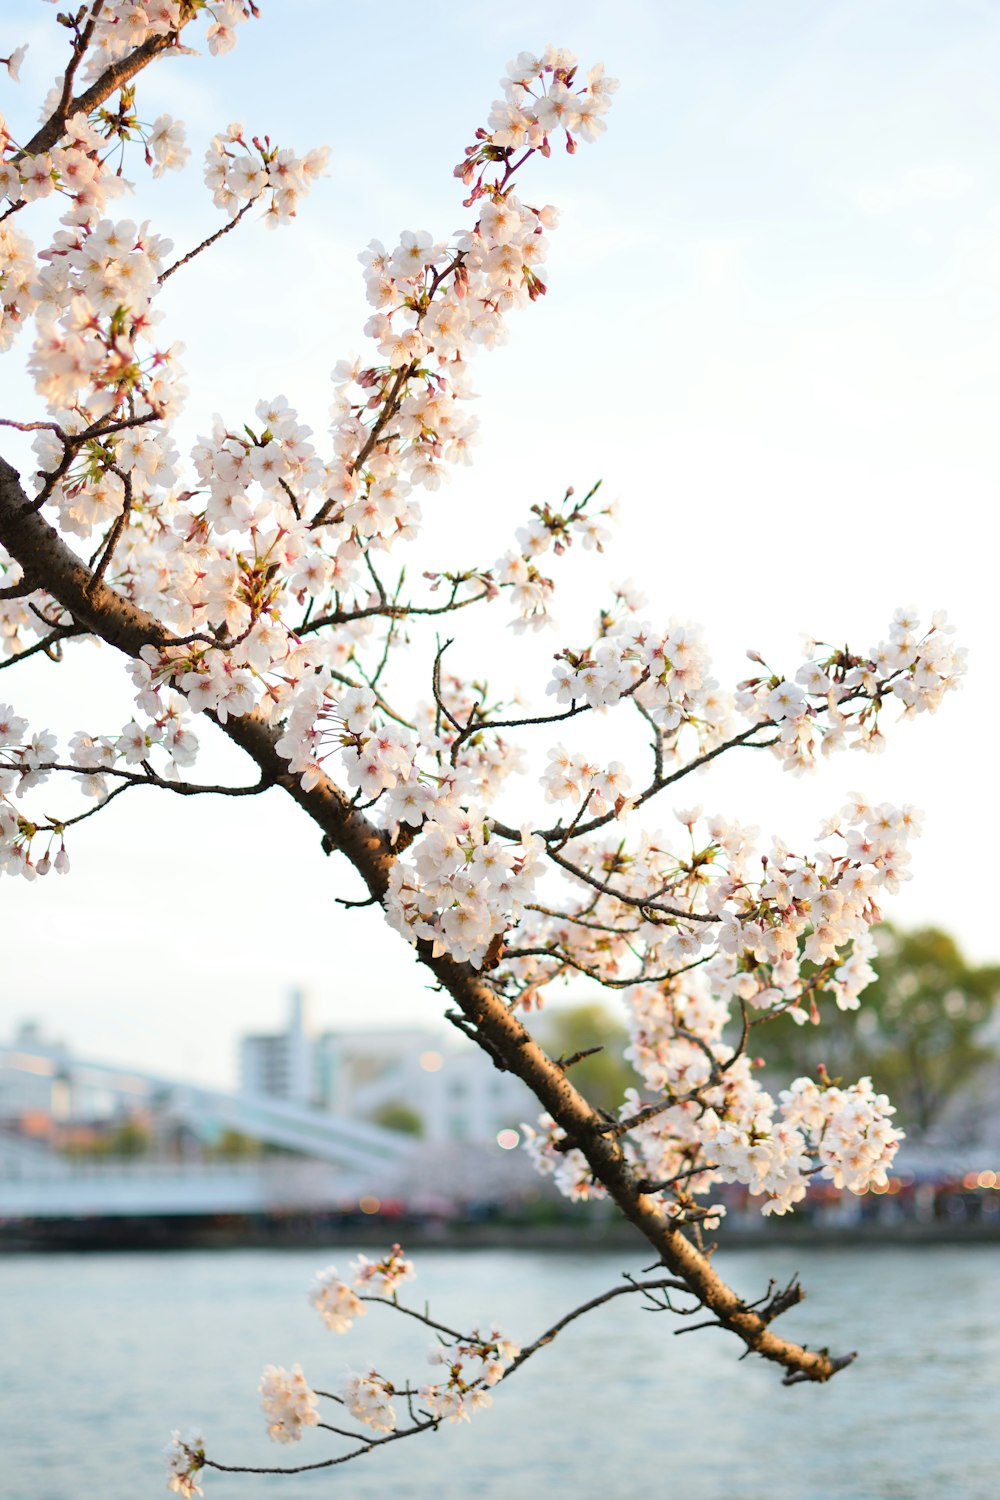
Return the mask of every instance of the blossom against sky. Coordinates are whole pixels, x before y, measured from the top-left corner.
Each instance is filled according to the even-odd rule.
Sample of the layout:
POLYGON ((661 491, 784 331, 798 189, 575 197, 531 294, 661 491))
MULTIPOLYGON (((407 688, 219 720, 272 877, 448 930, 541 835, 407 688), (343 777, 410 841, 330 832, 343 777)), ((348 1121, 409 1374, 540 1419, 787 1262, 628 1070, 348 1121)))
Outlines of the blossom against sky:
MULTIPOLYGON (((568 559, 559 631, 513 642, 500 621, 470 644, 504 686, 545 683, 554 651, 589 621, 602 579, 632 576, 659 615, 702 621, 723 682, 745 675, 745 648, 795 664, 801 632, 873 645, 897 605, 948 609, 971 650, 971 678, 935 719, 899 726, 884 758, 840 757, 810 781, 793 781, 768 759, 719 774, 694 788, 706 806, 805 839, 851 789, 921 805, 928 815, 912 881, 890 914, 949 926, 977 958, 994 957, 997 945, 974 883, 998 835, 991 775, 998 715, 990 683, 997 449, 1000 205, 995 158, 1000 20, 990 4, 873 4, 533 5, 458 14, 444 5, 381 7, 378 19, 291 0, 245 28, 227 60, 173 59, 139 80, 144 113, 181 115, 194 150, 188 172, 143 192, 142 211, 182 249, 218 224, 199 166, 208 138, 235 118, 302 151, 327 140, 331 164, 292 228, 269 234, 249 222, 171 287, 163 302, 173 335, 184 340, 189 402, 180 436, 195 440, 218 410, 235 422, 280 391, 323 433, 334 362, 360 348, 367 311, 357 254, 373 235, 392 245, 403 228, 444 236, 464 221, 453 165, 474 124, 484 120, 508 55, 551 39, 604 62, 623 81, 607 136, 575 158, 545 164, 538 191, 562 209, 547 297, 514 322, 510 345, 476 366, 483 439, 475 466, 429 503, 428 556, 447 566, 457 542, 480 536, 487 562, 531 503, 602 478, 623 516, 608 558, 568 559)), ((110 808, 76 844, 72 879, 3 889, 3 999, 9 1016, 36 1015, 89 1051, 225 1079, 237 1032, 277 1021, 290 983, 305 982, 325 1022, 431 1019, 440 1009, 374 912, 343 913, 332 896, 358 894, 276 793, 253 803, 158 805, 152 795, 110 808)), ((19 86, 3 84, 0 102, 15 129, 28 122, 56 70, 50 7, 18 4, 5 8, 3 46, 31 42, 19 86)), ((93 677, 58 680, 65 729, 90 721, 100 700, 115 731, 132 713, 122 668, 94 654, 93 677)), ((1 683, 33 715, 51 693, 56 670, 47 664, 1 683)), ((3 412, 34 413, 8 367, 0 374, 3 412)))

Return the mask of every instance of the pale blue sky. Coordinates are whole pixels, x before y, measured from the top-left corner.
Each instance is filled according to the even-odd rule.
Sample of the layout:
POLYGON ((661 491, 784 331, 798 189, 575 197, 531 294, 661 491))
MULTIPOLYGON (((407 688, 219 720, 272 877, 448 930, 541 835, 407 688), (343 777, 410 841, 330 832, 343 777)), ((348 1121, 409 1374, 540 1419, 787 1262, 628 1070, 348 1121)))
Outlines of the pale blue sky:
MULTIPOLYGON (((850 788, 925 807, 929 824, 893 916, 949 925, 978 958, 999 954, 985 878, 998 832, 994 786, 998 717, 993 683, 1000 293, 1000 11, 990 2, 768 0, 478 6, 384 4, 375 9, 272 0, 229 58, 171 60, 141 80, 144 115, 169 110, 187 119, 194 154, 187 174, 162 180, 121 212, 150 218, 183 249, 218 223, 199 173, 206 138, 234 118, 297 148, 331 143, 331 174, 304 205, 298 226, 271 235, 250 223, 170 287, 168 329, 187 344, 189 439, 219 411, 240 421, 259 396, 283 392, 323 432, 332 363, 360 346, 365 307, 355 254, 374 235, 390 243, 404 227, 445 235, 467 221, 450 169, 488 109, 508 55, 554 40, 622 79, 604 140, 532 167, 523 196, 564 209, 553 243, 550 296, 513 320, 511 344, 477 364, 483 439, 478 465, 429 504, 428 559, 491 562, 530 504, 602 475, 624 516, 609 560, 573 559, 560 635, 517 645, 497 625, 465 650, 466 671, 486 660, 505 683, 544 681, 551 650, 582 632, 603 577, 634 576, 650 594, 650 616, 702 620, 724 681, 739 677, 749 644, 779 665, 795 663, 800 631, 873 645, 897 604, 948 608, 971 650, 972 677, 937 716, 899 727, 882 759, 840 755, 806 783, 761 760, 699 783, 690 799, 805 841, 850 788)), ((431 1019, 439 1005, 373 912, 344 916, 331 900, 355 888, 319 851, 317 837, 275 793, 257 804, 157 804, 143 794, 121 800, 74 841, 70 879, 0 888, 4 1013, 38 1016, 84 1048, 225 1081, 237 1031, 277 1021, 290 983, 305 983, 321 1022, 431 1019)), ((0 695, 39 719, 56 690, 58 725, 116 730, 130 712, 121 668, 89 651, 86 683, 50 668, 0 677, 0 695)), ((54 73, 48 5, 5 5, 0 46, 32 41, 20 90, 0 83, 0 103, 17 131, 54 73)), ((0 407, 35 416, 27 389, 2 371, 0 407)))

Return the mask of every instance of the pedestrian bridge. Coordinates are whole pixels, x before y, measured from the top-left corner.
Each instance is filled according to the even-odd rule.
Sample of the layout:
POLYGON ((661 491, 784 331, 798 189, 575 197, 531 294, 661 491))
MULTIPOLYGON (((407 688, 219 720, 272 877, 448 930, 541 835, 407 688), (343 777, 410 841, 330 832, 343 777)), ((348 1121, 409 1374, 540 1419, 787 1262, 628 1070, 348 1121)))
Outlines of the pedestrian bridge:
POLYGON ((75 1159, 17 1141, 0 1138, 0 1221, 50 1219, 159 1218, 229 1214, 270 1214, 296 1211, 354 1209, 365 1195, 390 1196, 394 1175, 384 1170, 346 1171, 332 1163, 291 1157, 235 1161, 169 1161, 152 1158, 106 1159, 75 1159))
POLYGON ((90 1214, 236 1212, 346 1204, 366 1193, 385 1193, 393 1183, 403 1181, 417 1144, 412 1137, 268 1097, 229 1093, 70 1054, 59 1047, 0 1046, 0 1069, 43 1077, 107 1095, 121 1105, 147 1108, 204 1136, 231 1130, 295 1155, 246 1161, 160 1161, 143 1157, 114 1161, 73 1159, 15 1134, 0 1135, 0 1217, 90 1214))

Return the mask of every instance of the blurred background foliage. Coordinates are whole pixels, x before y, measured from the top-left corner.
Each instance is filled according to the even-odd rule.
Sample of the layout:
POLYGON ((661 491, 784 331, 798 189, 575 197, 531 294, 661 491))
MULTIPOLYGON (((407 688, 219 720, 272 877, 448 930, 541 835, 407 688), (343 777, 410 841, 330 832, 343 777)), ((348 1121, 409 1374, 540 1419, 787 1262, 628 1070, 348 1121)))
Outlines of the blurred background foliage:
POLYGON ((574 1085, 597 1107, 616 1112, 627 1088, 642 1088, 642 1082, 623 1055, 630 1038, 625 1024, 602 1003, 593 1002, 549 1011, 537 1029, 541 1043, 554 1058, 567 1058, 580 1051, 599 1046, 601 1051, 574 1064, 568 1074, 574 1085))
MULTIPOLYGON (((877 979, 862 993, 860 1010, 838 1014, 832 1000, 821 1000, 822 1024, 799 1026, 786 1014, 753 1031, 749 1051, 765 1058, 777 1088, 824 1065, 833 1080, 848 1082, 870 1075, 877 1089, 888 1094, 897 1109, 896 1123, 916 1136, 924 1135, 991 1065, 1000 1064, 1000 965, 971 966, 951 935, 934 927, 904 932, 887 924, 878 930, 877 979)), ((558 1008, 546 1014, 538 1034, 551 1055, 565 1057, 597 1045, 603 1050, 573 1065, 569 1077, 600 1108, 616 1111, 627 1087, 641 1088, 641 1082, 622 1054, 629 1038, 625 1024, 600 1002, 558 1008)))
POLYGON ((821 1002, 822 1025, 799 1027, 786 1015, 759 1029, 757 1048, 777 1072, 789 1077, 814 1073, 822 1062, 832 1078, 848 1081, 870 1075, 876 1087, 889 1095, 897 1109, 897 1124, 920 1135, 936 1124, 949 1106, 987 1066, 1000 1060, 997 1001, 1000 996, 1000 965, 974 966, 968 963, 953 937, 936 927, 903 932, 887 924, 878 933, 877 979, 862 992, 860 1010, 837 1016, 831 1002, 821 1002))

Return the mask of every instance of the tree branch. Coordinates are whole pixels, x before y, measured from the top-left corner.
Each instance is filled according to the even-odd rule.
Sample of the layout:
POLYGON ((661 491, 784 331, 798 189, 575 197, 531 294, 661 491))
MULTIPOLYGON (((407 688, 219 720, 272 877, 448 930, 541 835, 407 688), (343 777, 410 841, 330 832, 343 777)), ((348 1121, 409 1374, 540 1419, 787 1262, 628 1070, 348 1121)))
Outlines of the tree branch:
MULTIPOLYGON (((684 1281, 674 1278, 657 1278, 642 1282, 627 1276, 625 1285, 614 1287, 570 1311, 523 1349, 506 1369, 497 1384, 507 1380, 541 1349, 554 1341, 557 1336, 575 1320, 621 1296, 641 1293, 658 1310, 683 1311, 672 1307, 668 1296, 671 1290, 686 1292, 690 1290, 684 1281)), ((204 1457, 202 1466, 224 1472, 283 1474, 305 1472, 337 1466, 364 1455, 379 1446, 437 1428, 444 1418, 428 1416, 406 1428, 400 1428, 383 1437, 363 1440, 363 1445, 344 1454, 310 1464, 292 1467, 254 1467, 226 1464, 204 1457)), ((361 1301, 381 1303, 459 1341, 475 1342, 472 1338, 449 1328, 391 1298, 362 1295, 361 1301)), ((362 1439, 360 1433, 321 1422, 316 1426, 354 1440, 362 1439)), ((393 1395, 410 1397, 418 1393, 408 1387, 393 1389, 393 1395)), ((318 1390, 314 1393, 342 1403, 342 1398, 331 1393, 318 1390)), ((483 1388, 485 1382, 480 1378, 469 1389, 483 1388)))
POLYGON ((253 205, 260 199, 260 192, 248 200, 231 220, 201 242, 161 273, 157 279, 160 286, 178 270, 235 228, 241 221, 253 205))
POLYGON ((109 65, 90 87, 74 98, 68 96, 82 52, 75 56, 68 69, 61 99, 55 111, 22 149, 20 156, 33 156, 48 150, 57 143, 64 132, 67 119, 78 112, 88 115, 112 94, 126 84, 158 56, 171 52, 180 53, 188 50, 179 46, 179 30, 152 36, 124 57, 109 65))
POLYGON ((83 29, 75 39, 71 58, 65 72, 60 99, 55 113, 65 120, 72 97, 73 82, 79 65, 86 53, 99 17, 104 5, 104 0, 94 0, 90 15, 83 29))
MULTIPOLYGON (((415 944, 417 956, 447 993, 483 1047, 497 1054, 511 1072, 522 1080, 567 1137, 577 1142, 591 1170, 624 1215, 653 1248, 661 1264, 753 1352, 778 1364, 797 1379, 824 1382, 844 1364, 823 1351, 809 1350, 778 1336, 723 1280, 710 1262, 662 1212, 661 1205, 643 1191, 617 1139, 605 1133, 606 1121, 574 1087, 563 1072, 471 965, 434 951, 432 943, 422 939, 415 944)), ((99 580, 91 589, 88 570, 43 518, 26 504, 16 471, 0 459, 0 544, 87 630, 133 658, 147 645, 161 646, 170 636, 163 623, 99 580)), ((281 787, 318 826, 331 845, 352 862, 374 899, 384 899, 395 857, 386 834, 350 804, 341 790, 324 776, 306 790, 277 751, 278 730, 254 712, 221 724, 222 731, 254 760, 263 775, 281 787)))
MULTIPOLYGON (((68 763, 44 762, 31 769, 47 772, 66 773, 85 776, 112 777, 127 785, 152 786, 182 796, 211 795, 228 796, 248 796, 257 795, 270 789, 274 783, 262 776, 257 782, 245 785, 205 784, 173 779, 161 776, 145 762, 143 772, 133 772, 121 767, 96 765, 91 767, 68 763)), ((11 763, 0 760, 0 767, 18 772, 20 768, 16 762, 11 763)), ((8 749, 0 749, 0 756, 13 753, 8 749)), ((70 826, 68 822, 59 826, 70 826)))
POLYGON ((644 1282, 629 1280, 624 1286, 617 1286, 579 1306, 561 1318, 529 1345, 524 1348, 504 1373, 503 1380, 507 1379, 540 1349, 553 1341, 563 1329, 577 1319, 620 1296, 638 1292, 648 1295, 654 1291, 666 1291, 673 1290, 685 1292, 689 1290, 685 1281, 675 1278, 658 1278, 644 1282))
POLYGON ((53 628, 50 634, 42 638, 31 646, 0 662, 0 672, 39 653, 43 653, 56 662, 61 659, 61 653, 55 654, 53 649, 64 639, 85 634, 75 626, 53 628))

